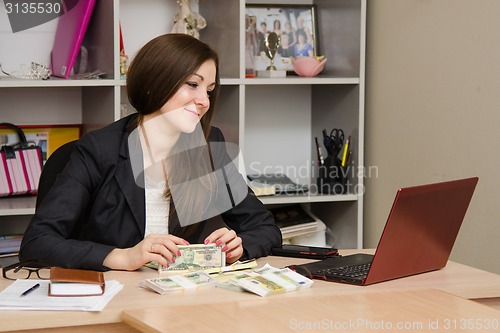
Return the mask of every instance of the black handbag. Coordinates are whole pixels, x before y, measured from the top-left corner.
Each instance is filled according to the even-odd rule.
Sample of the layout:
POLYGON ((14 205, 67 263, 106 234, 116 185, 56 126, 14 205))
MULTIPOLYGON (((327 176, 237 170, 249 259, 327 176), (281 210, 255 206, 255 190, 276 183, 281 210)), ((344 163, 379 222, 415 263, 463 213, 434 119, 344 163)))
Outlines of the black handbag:
POLYGON ((25 135, 21 128, 11 123, 0 123, 0 127, 6 127, 15 131, 19 139, 18 143, 11 145, 3 145, 0 150, 0 197, 19 195, 33 194, 37 194, 39 180, 42 168, 42 152, 41 148, 33 144, 28 143, 25 135))

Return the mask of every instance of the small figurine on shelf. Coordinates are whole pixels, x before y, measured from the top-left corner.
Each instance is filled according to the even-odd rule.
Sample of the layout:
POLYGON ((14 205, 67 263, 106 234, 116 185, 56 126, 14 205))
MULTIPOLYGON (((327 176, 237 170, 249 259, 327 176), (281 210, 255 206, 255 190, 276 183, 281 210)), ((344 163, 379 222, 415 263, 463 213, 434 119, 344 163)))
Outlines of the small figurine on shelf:
POLYGON ((199 30, 200 30, 206 27, 206 21, 198 12, 192 12, 189 0, 178 0, 177 2, 179 5, 179 11, 174 18, 173 25, 171 33, 183 33, 188 34, 194 37, 199 39, 199 30))
POLYGON ((125 53, 125 49, 121 49, 120 54, 120 74, 122 78, 125 78, 127 73, 128 65, 128 57, 125 53))
POLYGON ((250 78, 255 77, 255 55, 258 48, 257 34, 256 21, 256 16, 245 15, 245 20, 246 27, 245 34, 245 76, 250 78))
POLYGON ((49 79, 52 73, 48 65, 35 62, 31 62, 30 66, 24 64, 20 65, 19 71, 15 71, 9 72, 4 71, 0 63, 0 69, 2 73, 8 76, 15 78, 29 80, 45 80, 49 79))
POLYGON ((120 25, 120 75, 122 79, 125 79, 126 77, 127 72, 128 68, 128 57, 125 51, 124 47, 123 36, 121 27, 121 23, 120 25))

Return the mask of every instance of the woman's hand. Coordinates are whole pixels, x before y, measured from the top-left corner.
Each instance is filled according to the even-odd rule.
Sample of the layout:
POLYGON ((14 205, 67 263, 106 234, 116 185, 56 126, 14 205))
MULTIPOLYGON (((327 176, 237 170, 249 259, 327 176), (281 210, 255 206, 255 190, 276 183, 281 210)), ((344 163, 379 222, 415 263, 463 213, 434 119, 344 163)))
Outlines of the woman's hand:
POLYGON ((243 254, 242 239, 238 236, 234 230, 230 230, 225 227, 213 231, 204 241, 205 244, 214 243, 218 246, 223 246, 222 251, 226 253, 226 262, 231 264, 238 260, 243 254))
POLYGON ((182 254, 176 245, 189 245, 189 242, 179 237, 172 235, 151 234, 132 248, 120 249, 116 248, 111 251, 105 259, 103 265, 111 269, 128 270, 135 270, 147 263, 153 261, 161 265, 168 267, 170 262, 171 263, 175 262, 175 256, 179 256, 182 254))

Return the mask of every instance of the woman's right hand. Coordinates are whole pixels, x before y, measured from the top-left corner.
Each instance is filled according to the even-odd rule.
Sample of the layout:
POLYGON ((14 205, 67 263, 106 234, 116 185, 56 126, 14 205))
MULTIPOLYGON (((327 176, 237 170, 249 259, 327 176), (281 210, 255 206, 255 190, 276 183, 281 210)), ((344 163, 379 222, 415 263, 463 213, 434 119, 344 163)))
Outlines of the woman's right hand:
POLYGON ((116 248, 111 251, 105 259, 103 265, 111 269, 122 270, 135 270, 147 263, 153 261, 161 265, 168 267, 170 263, 175 262, 175 256, 179 256, 182 254, 176 245, 189 245, 189 242, 179 237, 173 235, 151 234, 133 247, 124 249, 120 249, 116 248))

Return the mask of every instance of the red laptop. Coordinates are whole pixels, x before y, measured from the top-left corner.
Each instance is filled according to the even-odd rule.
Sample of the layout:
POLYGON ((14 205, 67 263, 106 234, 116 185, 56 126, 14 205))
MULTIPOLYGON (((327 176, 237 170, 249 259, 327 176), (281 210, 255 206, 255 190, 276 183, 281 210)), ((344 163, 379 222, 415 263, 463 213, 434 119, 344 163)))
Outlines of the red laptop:
POLYGON ((313 278, 362 285, 366 285, 440 269, 446 265, 455 241, 477 184, 478 177, 412 187, 402 188, 398 190, 386 224, 374 255, 362 254, 355 254, 330 258, 299 266, 308 270, 313 278))

